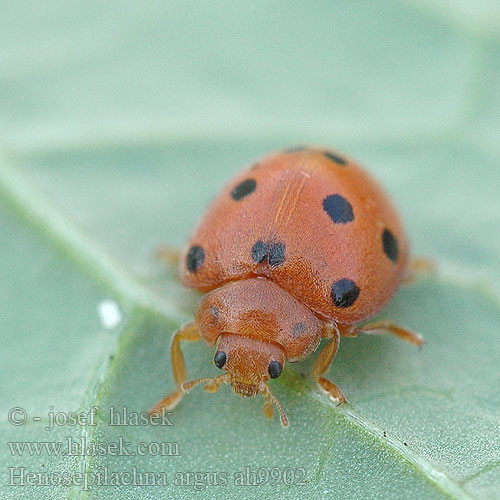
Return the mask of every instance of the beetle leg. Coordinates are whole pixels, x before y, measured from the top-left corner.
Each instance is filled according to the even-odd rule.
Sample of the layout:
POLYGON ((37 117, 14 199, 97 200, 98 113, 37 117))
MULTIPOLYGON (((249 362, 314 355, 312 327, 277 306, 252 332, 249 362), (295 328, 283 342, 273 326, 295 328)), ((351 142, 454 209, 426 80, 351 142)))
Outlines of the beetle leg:
POLYGON ((164 409, 168 410, 174 408, 179 402, 184 394, 182 387, 187 378, 185 359, 180 347, 180 341, 186 341, 191 342, 198 341, 200 338, 194 322, 185 325, 178 330, 173 336, 171 344, 171 360, 174 379, 176 383, 177 389, 162 400, 149 410, 148 414, 157 413, 164 409))
POLYGON ((340 327, 340 332, 342 336, 351 337, 356 337, 359 333, 376 334, 385 334, 389 333, 397 336, 400 338, 418 346, 422 347, 424 340, 419 334, 408 329, 395 324, 387 320, 383 320, 379 321, 375 321, 364 325, 340 327))
POLYGON ((181 254, 180 250, 170 246, 166 245, 161 245, 156 248, 154 252, 155 257, 165 262, 169 266, 173 266, 171 267, 177 268, 178 264, 180 260, 181 254))
POLYGON ((328 369, 337 352, 340 338, 340 332, 335 324, 331 323, 332 324, 325 324, 325 328, 323 336, 331 338, 330 342, 323 348, 313 366, 312 375, 315 380, 322 391, 327 393, 332 398, 338 401, 338 405, 346 402, 346 398, 340 389, 332 382, 322 376, 328 369))
POLYGON ((420 276, 436 272, 437 266, 435 261, 431 259, 423 257, 416 257, 411 259, 407 268, 406 274, 401 283, 405 285, 413 282, 417 280, 420 276))

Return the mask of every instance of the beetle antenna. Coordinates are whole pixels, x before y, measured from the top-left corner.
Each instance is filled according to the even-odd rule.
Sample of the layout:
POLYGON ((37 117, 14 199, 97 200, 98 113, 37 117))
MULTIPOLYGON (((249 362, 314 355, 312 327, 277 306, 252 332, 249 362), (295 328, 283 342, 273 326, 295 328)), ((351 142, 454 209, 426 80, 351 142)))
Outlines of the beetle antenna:
POLYGON ((195 386, 201 383, 209 383, 217 386, 228 381, 228 374, 226 373, 215 377, 207 377, 199 378, 189 382, 184 382, 181 387, 184 392, 188 392, 190 390, 195 386))
POLYGON ((270 400, 277 408, 280 415, 280 419, 282 427, 286 428, 290 424, 284 410, 283 406, 281 404, 272 393, 269 388, 267 384, 263 383, 261 390, 262 390, 264 397, 270 400))

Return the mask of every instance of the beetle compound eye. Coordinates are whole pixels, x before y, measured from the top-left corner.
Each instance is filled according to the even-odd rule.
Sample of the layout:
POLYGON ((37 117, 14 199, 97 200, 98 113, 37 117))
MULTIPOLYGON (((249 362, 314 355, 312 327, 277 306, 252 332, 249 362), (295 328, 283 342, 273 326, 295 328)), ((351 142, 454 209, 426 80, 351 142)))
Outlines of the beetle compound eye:
POLYGON ((280 363, 276 361, 272 361, 269 365, 268 370, 269 373, 271 378, 276 378, 280 376, 282 371, 282 367, 280 363))
POLYGON ((216 366, 220 369, 222 369, 226 362, 227 356, 226 358, 226 353, 223 351, 219 351, 215 354, 214 358, 214 362, 216 366))

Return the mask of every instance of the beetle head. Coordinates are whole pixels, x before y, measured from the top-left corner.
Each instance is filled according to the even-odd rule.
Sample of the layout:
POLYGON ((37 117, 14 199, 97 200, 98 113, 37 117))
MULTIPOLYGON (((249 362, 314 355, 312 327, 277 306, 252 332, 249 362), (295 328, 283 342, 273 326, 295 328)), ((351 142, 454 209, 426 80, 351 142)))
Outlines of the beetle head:
POLYGON ((285 359, 284 352, 278 345, 249 337, 224 332, 219 339, 214 358, 214 365, 226 372, 218 377, 198 379, 183 385, 183 390, 187 391, 199 383, 207 383, 206 389, 214 392, 221 383, 229 383, 235 393, 243 397, 255 397, 260 391, 266 400, 264 410, 267 416, 272 416, 272 404, 276 405, 279 411, 282 425, 286 428, 288 421, 281 405, 272 394, 267 384, 269 378, 277 378, 281 374, 285 359))
POLYGON ((284 361, 284 355, 282 349, 276 345, 240 335, 228 334, 222 334, 214 358, 214 364, 219 368, 225 370, 233 390, 242 397, 252 397, 259 393, 269 378, 277 378, 281 373, 284 361))

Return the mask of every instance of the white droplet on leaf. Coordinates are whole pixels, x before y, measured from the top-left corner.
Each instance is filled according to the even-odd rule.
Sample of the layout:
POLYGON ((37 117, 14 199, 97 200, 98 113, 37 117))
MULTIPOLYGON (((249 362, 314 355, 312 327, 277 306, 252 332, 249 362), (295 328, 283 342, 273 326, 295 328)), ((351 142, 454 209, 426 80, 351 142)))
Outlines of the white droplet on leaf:
POLYGON ((120 310, 116 302, 112 300, 106 299, 100 302, 97 307, 97 311, 102 325, 105 329, 114 329, 121 323, 122 319, 122 315, 120 310))

